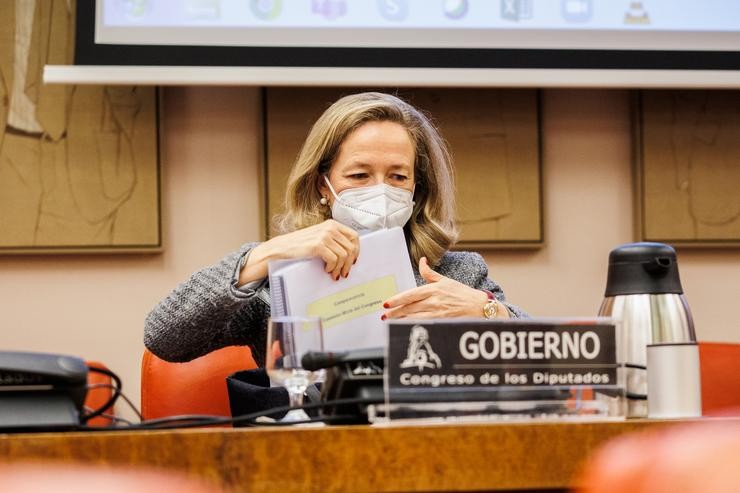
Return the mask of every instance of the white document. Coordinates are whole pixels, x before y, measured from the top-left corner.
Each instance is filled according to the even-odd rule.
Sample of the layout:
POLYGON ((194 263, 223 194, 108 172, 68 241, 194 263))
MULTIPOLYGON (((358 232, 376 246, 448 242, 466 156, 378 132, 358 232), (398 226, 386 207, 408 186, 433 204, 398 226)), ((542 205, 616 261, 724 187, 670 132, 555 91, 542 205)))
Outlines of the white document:
POLYGON ((316 258, 269 262, 269 279, 271 295, 271 316, 290 315, 296 316, 315 315, 322 317, 324 332, 324 350, 334 351, 386 346, 385 322, 381 320, 383 301, 400 292, 416 287, 415 280, 403 232, 399 227, 368 233, 360 237, 360 252, 356 263, 351 269, 348 277, 334 281, 324 269, 326 265, 322 259, 316 258))

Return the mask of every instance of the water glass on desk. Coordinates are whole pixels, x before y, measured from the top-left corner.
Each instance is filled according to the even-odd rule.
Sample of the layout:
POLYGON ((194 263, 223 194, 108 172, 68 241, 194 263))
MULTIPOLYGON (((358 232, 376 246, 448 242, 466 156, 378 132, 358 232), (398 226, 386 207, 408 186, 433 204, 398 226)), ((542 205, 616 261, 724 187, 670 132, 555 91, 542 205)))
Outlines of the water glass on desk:
POLYGON ((290 404, 292 408, 281 421, 287 422, 302 421, 310 419, 308 415, 300 408, 303 404, 303 397, 307 387, 317 380, 318 373, 306 370, 302 367, 301 359, 304 354, 310 351, 323 351, 323 333, 321 319, 316 317, 280 316, 270 318, 268 324, 266 362, 265 366, 272 384, 285 386, 289 394, 290 404))

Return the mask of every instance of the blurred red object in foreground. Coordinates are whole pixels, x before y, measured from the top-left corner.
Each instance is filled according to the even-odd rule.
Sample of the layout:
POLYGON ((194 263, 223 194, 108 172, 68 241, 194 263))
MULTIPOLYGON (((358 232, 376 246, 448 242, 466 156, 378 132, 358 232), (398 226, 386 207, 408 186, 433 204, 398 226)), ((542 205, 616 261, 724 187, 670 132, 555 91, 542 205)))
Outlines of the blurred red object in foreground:
POLYGON ((709 421, 667 427, 660 430, 633 434, 620 437, 609 442, 597 452, 587 464, 577 484, 579 493, 659 493, 740 492, 740 422, 736 419, 716 419, 709 421))
POLYGON ((182 473, 158 470, 127 467, 114 467, 59 463, 25 463, 15 464, 10 463, 0 466, 0 493, 55 493, 60 492, 93 493, 175 492, 180 493, 226 493, 222 489, 188 477, 182 473))

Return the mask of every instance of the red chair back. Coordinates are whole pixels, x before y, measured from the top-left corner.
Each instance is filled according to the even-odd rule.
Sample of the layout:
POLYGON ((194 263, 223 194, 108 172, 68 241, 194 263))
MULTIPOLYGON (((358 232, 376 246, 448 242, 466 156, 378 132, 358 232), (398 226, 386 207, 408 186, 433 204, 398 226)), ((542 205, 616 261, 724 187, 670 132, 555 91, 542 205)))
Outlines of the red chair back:
MULTIPOLYGON (((110 376, 89 370, 87 381, 89 387, 84 404, 88 410, 97 410, 107 402, 112 396, 112 380, 110 376)), ((112 420, 104 416, 98 416, 87 421, 87 425, 104 427, 112 425, 112 420)), ((104 364, 96 361, 86 361, 87 367, 97 368, 109 370, 104 364)), ((105 414, 116 415, 112 405, 104 411, 105 414)))
POLYGON ((258 368, 247 346, 230 346, 213 352, 186 363, 169 363, 157 357, 146 349, 142 359, 141 382, 141 412, 144 419, 151 419, 169 416, 188 414, 201 414, 230 416, 230 411, 226 381, 227 376, 237 371, 258 368))
POLYGON ((732 414, 740 415, 740 343, 733 343, 699 342, 702 395, 702 404, 703 416, 732 414))

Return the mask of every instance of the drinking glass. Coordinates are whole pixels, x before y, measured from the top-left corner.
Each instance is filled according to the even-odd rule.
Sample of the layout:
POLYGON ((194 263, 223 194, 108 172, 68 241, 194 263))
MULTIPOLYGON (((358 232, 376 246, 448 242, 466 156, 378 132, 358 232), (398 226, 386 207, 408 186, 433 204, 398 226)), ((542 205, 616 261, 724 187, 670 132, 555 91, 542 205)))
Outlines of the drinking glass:
POLYGON ((308 420, 309 417, 302 408, 304 392, 309 385, 316 381, 317 374, 302 368, 301 356, 310 351, 323 351, 323 334, 321 321, 320 317, 280 316, 270 318, 268 324, 266 362, 265 366, 272 384, 285 386, 289 394, 290 404, 292 408, 281 421, 288 422, 308 420))

